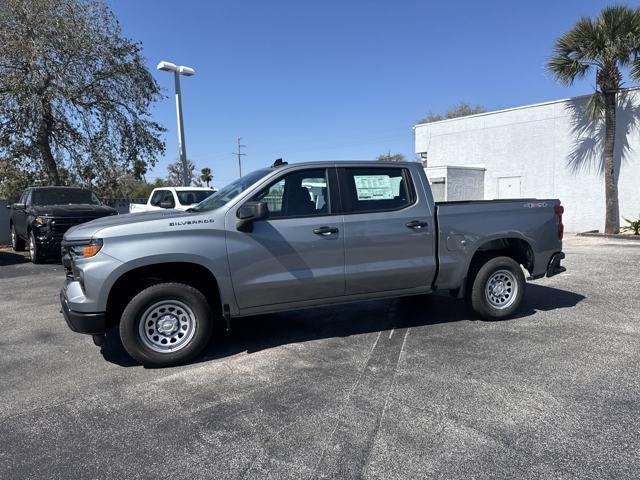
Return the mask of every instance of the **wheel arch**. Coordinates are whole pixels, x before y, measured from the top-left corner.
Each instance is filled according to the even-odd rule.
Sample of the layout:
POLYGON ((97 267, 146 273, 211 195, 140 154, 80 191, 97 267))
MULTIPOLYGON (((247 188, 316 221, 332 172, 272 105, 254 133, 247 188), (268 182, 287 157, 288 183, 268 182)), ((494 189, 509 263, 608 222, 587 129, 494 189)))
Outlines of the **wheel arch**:
POLYGON ((505 256, 511 258, 515 261, 520 264, 531 274, 533 273, 535 260, 534 249, 530 240, 518 235, 506 235, 502 236, 498 236, 479 242, 470 257, 465 272, 465 278, 458 293, 458 297, 462 299, 469 290, 480 267, 490 258, 497 256, 505 256))
POLYGON ((222 308, 220 286, 218 280, 212 271, 200 264, 187 261, 173 261, 148 264, 135 267, 120 274, 110 287, 107 299, 106 317, 108 326, 112 327, 118 324, 125 307, 133 297, 146 288, 155 284, 167 282, 183 283, 194 287, 204 295, 215 315, 222 315, 222 308))
POLYGON ((495 256, 499 255, 511 258, 523 266, 529 273, 533 272, 534 264, 534 251, 530 242, 522 237, 509 236, 490 239, 484 242, 477 247, 471 257, 469 264, 469 268, 481 257, 486 255, 495 256))

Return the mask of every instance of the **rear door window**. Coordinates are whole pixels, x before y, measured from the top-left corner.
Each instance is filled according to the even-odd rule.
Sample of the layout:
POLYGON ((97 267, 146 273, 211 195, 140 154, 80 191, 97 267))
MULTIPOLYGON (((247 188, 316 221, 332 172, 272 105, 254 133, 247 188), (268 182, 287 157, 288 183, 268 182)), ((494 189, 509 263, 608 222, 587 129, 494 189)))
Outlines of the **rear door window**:
POLYGON ((345 213, 368 212, 398 210, 411 205, 415 200, 409 171, 405 168, 382 167, 342 168, 343 201, 345 213))
POLYGON ((211 191, 199 190, 187 191, 177 191, 176 193, 178 200, 181 205, 191 205, 199 203, 204 200, 214 192, 211 191))

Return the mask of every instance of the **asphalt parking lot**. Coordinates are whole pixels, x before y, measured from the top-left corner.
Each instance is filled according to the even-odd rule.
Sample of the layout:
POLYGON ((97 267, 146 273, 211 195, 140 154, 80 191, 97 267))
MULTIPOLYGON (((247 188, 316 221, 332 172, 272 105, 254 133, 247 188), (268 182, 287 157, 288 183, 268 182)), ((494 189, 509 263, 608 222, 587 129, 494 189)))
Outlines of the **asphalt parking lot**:
POLYGON ((60 314, 57 296, 64 276, 61 265, 32 265, 13 253, 0 253, 0 478, 170 478, 175 479, 236 478, 637 478, 640 464, 640 242, 571 237, 565 243, 567 273, 530 283, 520 317, 500 322, 477 321, 463 303, 447 296, 381 301, 237 320, 231 337, 215 339, 202 358, 190 365, 168 369, 145 369, 131 361, 113 337, 102 353, 89 338, 69 332, 60 314))

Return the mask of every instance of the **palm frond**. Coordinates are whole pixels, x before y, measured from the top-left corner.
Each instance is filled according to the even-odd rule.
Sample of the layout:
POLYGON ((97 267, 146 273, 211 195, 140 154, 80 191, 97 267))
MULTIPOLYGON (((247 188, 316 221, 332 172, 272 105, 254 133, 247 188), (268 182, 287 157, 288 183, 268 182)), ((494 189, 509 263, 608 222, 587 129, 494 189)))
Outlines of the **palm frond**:
POLYGON ((630 73, 630 77, 635 80, 640 80, 640 58, 636 58, 631 64, 630 73))
POLYGON ((555 76, 557 80, 566 85, 570 85, 577 79, 584 77, 589 71, 593 65, 598 65, 598 57, 593 53, 597 51, 597 44, 601 43, 601 39, 591 19, 585 17, 580 20, 572 29, 557 39, 554 48, 553 54, 547 64, 547 69, 555 76))
POLYGON ((601 92, 596 91, 589 99, 586 106, 586 112, 588 116, 591 120, 598 120, 604 118, 605 105, 604 96, 601 92))
POLYGON ((551 59, 547 62, 547 69, 563 84, 570 85, 576 80, 582 78, 594 67, 603 73, 599 83, 609 89, 614 85, 619 84, 620 68, 631 66, 631 77, 636 80, 640 80, 640 9, 623 6, 606 7, 596 19, 582 18, 567 32, 556 41, 551 59))
POLYGON ((605 55, 609 61, 617 63, 624 67, 637 58, 637 53, 640 46, 640 10, 624 6, 614 6, 605 8, 596 20, 596 24, 606 42, 604 46, 605 55))

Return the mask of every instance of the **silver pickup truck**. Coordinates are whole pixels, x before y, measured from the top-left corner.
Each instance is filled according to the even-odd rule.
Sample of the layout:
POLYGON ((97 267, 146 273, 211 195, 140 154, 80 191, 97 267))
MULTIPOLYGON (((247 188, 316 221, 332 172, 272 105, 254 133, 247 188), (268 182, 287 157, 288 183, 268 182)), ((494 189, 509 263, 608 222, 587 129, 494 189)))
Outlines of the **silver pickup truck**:
POLYGON ((186 212, 169 210, 99 219, 73 228, 63 236, 63 261, 68 276, 60 295, 64 316, 71 330, 92 335, 99 346, 108 330, 117 327, 124 346, 130 355, 145 365, 172 365, 190 360, 206 346, 217 320, 229 328, 231 318, 353 301, 424 294, 441 289, 468 300, 476 313, 484 319, 501 319, 513 314, 521 302, 525 291, 524 267, 533 279, 562 272, 563 208, 558 200, 527 199, 434 203, 427 178, 419 163, 363 162, 320 162, 293 164, 277 161, 272 167, 254 171, 223 188, 186 212))

